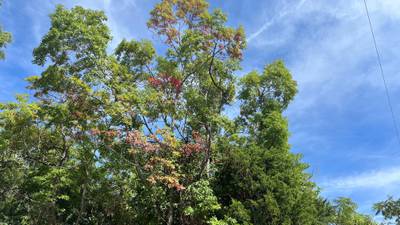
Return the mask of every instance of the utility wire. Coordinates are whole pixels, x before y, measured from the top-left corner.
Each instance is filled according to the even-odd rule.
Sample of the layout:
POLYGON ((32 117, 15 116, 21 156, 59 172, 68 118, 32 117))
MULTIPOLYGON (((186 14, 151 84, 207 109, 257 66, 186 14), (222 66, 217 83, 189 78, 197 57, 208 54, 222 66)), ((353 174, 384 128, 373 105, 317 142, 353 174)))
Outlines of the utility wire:
POLYGON ((400 145, 400 137, 399 130, 394 112, 391 99, 390 96, 389 91, 386 80, 382 64, 381 59, 380 53, 377 46, 377 43, 374 31, 369 12, 368 6, 366 0, 363 0, 364 2, 366 14, 368 18, 371 33, 376 53, 378 64, 380 68, 380 71, 384 86, 388 104, 391 113, 393 125, 396 133, 397 139, 400 145))

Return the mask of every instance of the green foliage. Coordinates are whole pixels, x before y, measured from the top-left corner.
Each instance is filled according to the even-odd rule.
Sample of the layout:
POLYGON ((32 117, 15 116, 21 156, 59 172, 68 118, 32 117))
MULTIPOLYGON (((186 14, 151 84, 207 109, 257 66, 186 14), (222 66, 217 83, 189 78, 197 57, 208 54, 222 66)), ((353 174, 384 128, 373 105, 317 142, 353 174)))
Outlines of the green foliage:
POLYGON ((205 180, 201 180, 194 183, 189 186, 185 192, 183 198, 183 204, 187 205, 184 209, 184 214, 190 218, 186 218, 191 221, 192 224, 198 221, 207 221, 207 219, 214 215, 215 212, 222 208, 221 207, 216 198, 210 186, 209 181, 205 180))
POLYGON ((241 106, 241 114, 237 119, 239 127, 246 135, 242 143, 232 145, 233 139, 227 146, 230 150, 224 154, 223 160, 217 174, 217 182, 216 186, 217 194, 222 200, 225 205, 239 205, 234 201, 240 201, 241 218, 236 218, 244 223, 261 224, 315 224, 315 220, 317 211, 315 203, 318 195, 313 183, 309 181, 310 176, 303 172, 308 166, 300 162, 300 156, 290 153, 288 142, 289 133, 286 119, 282 116, 282 112, 293 98, 296 91, 296 84, 292 79, 290 74, 280 60, 266 67, 263 76, 254 71, 243 77, 241 81, 242 88, 239 93, 239 99, 243 102, 241 106))
POLYGON ((35 98, 30 101, 29 96, 19 96, 16 103, 0 104, 0 221, 9 224, 88 224, 156 224, 231 225, 244 224, 291 225, 368 224, 370 219, 356 213, 354 204, 341 198, 333 205, 320 197, 318 189, 305 171, 308 165, 301 162, 301 156, 290 152, 288 121, 282 114, 297 93, 296 83, 282 61, 276 61, 266 66, 263 73, 251 72, 238 82, 234 74, 239 70, 246 42, 243 27, 234 28, 226 26, 227 18, 221 10, 209 11, 205 0, 163 0, 151 11, 148 27, 162 38, 167 49, 165 54, 159 55, 150 40, 123 40, 111 55, 106 52, 111 38, 104 13, 79 7, 67 9, 59 5, 51 16, 51 27, 34 52, 33 62, 44 68, 42 74, 27 78, 35 98), (233 103, 239 99, 241 112, 236 119, 230 119, 224 113, 225 107, 233 103))
POLYGON ((336 213, 335 218, 333 224, 338 225, 373 225, 377 224, 369 217, 361 214, 358 214, 356 211, 357 207, 355 203, 350 200, 352 199, 344 198, 340 198, 336 200, 335 199, 334 206, 336 213))
POLYGON ((246 225, 250 225, 251 223, 251 213, 243 204, 243 203, 234 199, 232 199, 232 203, 231 204, 227 209, 227 215, 231 218, 235 218, 236 221, 240 224, 246 225))
MULTIPOLYGON (((12 39, 11 33, 3 31, 3 30, 0 26, 0 60, 5 58, 4 47, 5 49, 6 45, 10 43, 12 39)), ((0 0, 0 6, 2 2, 0 0)))
POLYGON ((397 225, 400 224, 400 200, 396 200, 392 198, 394 197, 389 197, 388 199, 382 202, 376 203, 374 206, 375 211, 376 209, 377 214, 382 214, 385 220, 394 221, 395 221, 397 225))
MULTIPOLYGON (((3 49, 7 44, 11 42, 12 38, 11 39, 11 34, 7 32, 4 32, 0 27, 0 49, 3 49)), ((4 51, 2 50, 0 50, 0 59, 4 59, 5 57, 4 51)))
POLYGON ((336 214, 335 207, 326 199, 324 199, 320 197, 321 198, 318 198, 316 203, 317 215, 317 221, 319 221, 315 224, 320 225, 327 224, 331 224, 334 222, 336 214))
POLYGON ((108 27, 104 24, 106 17, 103 12, 97 11, 87 10, 81 7, 76 7, 71 10, 67 10, 63 6, 58 5, 54 14, 51 15, 51 28, 48 33, 44 36, 40 46, 34 50, 34 63, 40 65, 44 65, 47 58, 59 65, 75 60, 75 65, 71 68, 74 72, 78 72, 87 69, 88 64, 95 63, 98 58, 103 56, 106 54, 105 49, 111 38, 110 36, 108 27))

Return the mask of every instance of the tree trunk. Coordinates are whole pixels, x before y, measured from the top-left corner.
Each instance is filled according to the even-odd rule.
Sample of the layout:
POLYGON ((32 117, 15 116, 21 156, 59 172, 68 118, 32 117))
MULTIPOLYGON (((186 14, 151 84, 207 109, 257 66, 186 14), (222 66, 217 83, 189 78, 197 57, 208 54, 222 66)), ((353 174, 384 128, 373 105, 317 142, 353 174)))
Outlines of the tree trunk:
POLYGON ((173 223, 173 217, 174 211, 173 206, 174 208, 173 201, 173 190, 170 190, 170 199, 168 212, 168 216, 167 225, 172 225, 173 223))

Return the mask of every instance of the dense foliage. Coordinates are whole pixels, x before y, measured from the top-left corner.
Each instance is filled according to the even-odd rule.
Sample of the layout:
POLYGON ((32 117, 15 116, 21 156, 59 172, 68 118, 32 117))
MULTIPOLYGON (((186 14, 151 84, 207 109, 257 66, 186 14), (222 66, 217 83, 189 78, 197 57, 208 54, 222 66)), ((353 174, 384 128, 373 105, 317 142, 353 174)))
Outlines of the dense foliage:
MULTIPOLYGON (((227 18, 220 10, 208 11, 208 3, 203 0, 162 0, 151 12, 148 27, 163 39, 167 49, 165 54, 158 54, 150 41, 123 40, 111 55, 106 50, 111 38, 104 13, 79 7, 69 9, 59 6, 51 16, 51 27, 34 52, 34 63, 44 68, 42 74, 28 78, 35 97, 18 96, 16 103, 0 104, 0 221, 9 224, 206 224, 222 225, 231 224, 300 225, 361 225, 374 224, 370 218, 357 213, 355 204, 345 198, 331 203, 319 196, 319 190, 305 171, 307 165, 301 162, 300 156, 290 152, 288 122, 282 114, 297 93, 296 83, 281 60, 268 64, 262 72, 253 71, 237 81, 234 73, 239 70, 246 39, 243 28, 232 28, 225 25, 227 18), (226 107, 236 102, 240 103, 240 115, 226 113, 226 107)), ((0 38, 0 48, 10 39, 0 38)))
POLYGON ((374 208, 377 212, 377 214, 382 214, 382 215, 386 220, 396 222, 393 224, 399 225, 400 223, 400 199, 393 199, 393 197, 389 197, 388 199, 382 202, 376 203, 374 206, 374 208))
MULTIPOLYGON (((0 25, 0 60, 5 58, 3 57, 5 57, 4 50, 3 50, 6 45, 11 42, 11 34, 8 32, 3 31, 2 27, 0 25)), ((0 7, 2 2, 1 0, 0 0, 0 7)))

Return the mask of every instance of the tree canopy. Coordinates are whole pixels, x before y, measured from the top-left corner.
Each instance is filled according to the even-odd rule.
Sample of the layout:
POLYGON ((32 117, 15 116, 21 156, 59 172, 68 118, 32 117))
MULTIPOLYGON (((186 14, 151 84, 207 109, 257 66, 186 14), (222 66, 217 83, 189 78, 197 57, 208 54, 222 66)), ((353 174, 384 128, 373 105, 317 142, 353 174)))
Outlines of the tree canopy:
MULTIPOLYGON (((309 166, 301 161, 301 156, 290 152, 288 122, 283 113, 297 93, 297 85, 283 61, 278 60, 266 65, 263 71, 253 71, 239 79, 234 74, 241 69, 240 64, 247 43, 243 27, 232 28, 226 25, 227 17, 220 9, 209 11, 206 0, 162 0, 152 9, 147 27, 161 38, 167 49, 166 54, 159 54, 150 40, 123 40, 112 53, 107 51, 111 37, 104 12, 77 7, 68 9, 60 5, 50 17, 51 27, 33 53, 33 62, 44 69, 40 75, 27 78, 34 96, 19 95, 16 102, 0 104, 0 221, 9 224, 195 224, 231 225, 235 224, 296 225, 359 225, 376 224, 368 217, 357 213, 355 204, 344 198, 332 203, 320 196, 319 189, 306 171, 309 166), (240 102, 240 114, 230 116, 225 109, 236 102, 240 102)), ((9 41, 9 34, 1 33, 0 48, 9 41)))
MULTIPOLYGON (((12 38, 11 39, 11 34, 8 32, 3 31, 2 27, 0 25, 0 60, 5 58, 4 47, 5 49, 6 45, 10 43, 12 38)), ((2 3, 2 1, 1 0, 0 3, 0 7, 2 3)))
POLYGON ((383 218, 389 221, 394 221, 396 225, 399 225, 400 223, 400 199, 397 199, 397 200, 392 197, 389 197, 387 200, 377 203, 374 206, 375 211, 376 209, 377 214, 382 214, 383 218))

